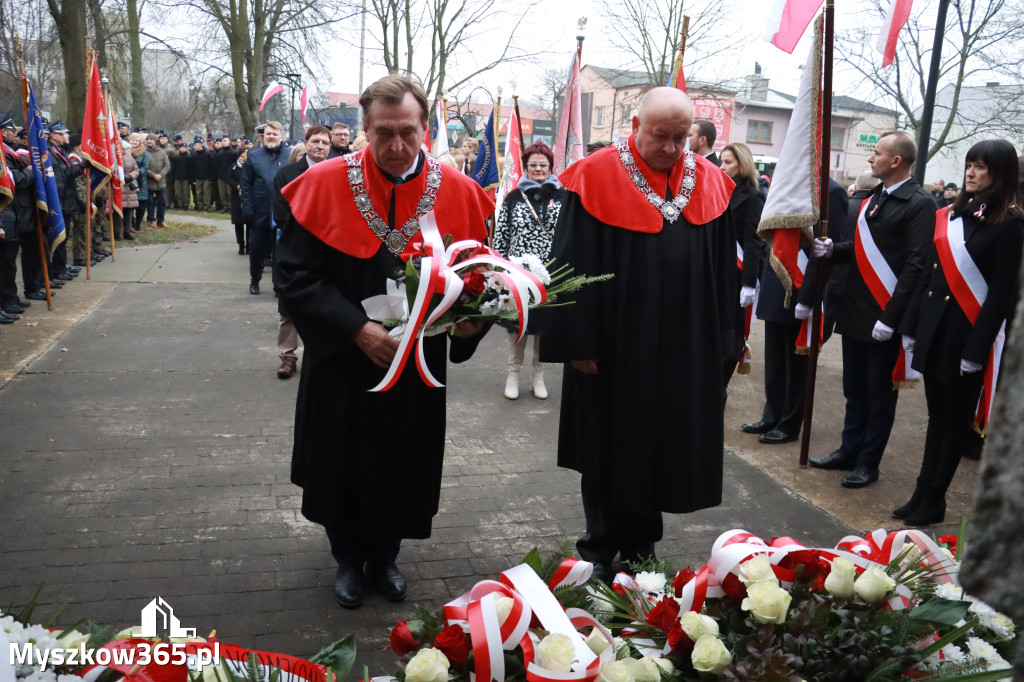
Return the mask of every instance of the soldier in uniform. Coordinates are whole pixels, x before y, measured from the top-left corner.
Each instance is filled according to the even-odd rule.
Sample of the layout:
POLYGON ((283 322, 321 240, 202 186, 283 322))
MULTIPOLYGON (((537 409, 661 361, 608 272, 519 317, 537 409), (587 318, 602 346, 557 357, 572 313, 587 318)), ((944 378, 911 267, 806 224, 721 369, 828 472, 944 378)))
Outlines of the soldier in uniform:
POLYGON ((181 135, 176 135, 175 140, 175 151, 170 157, 172 168, 172 174, 175 184, 174 207, 183 210, 188 210, 191 205, 191 159, 188 146, 184 144, 181 135))
POLYGON ((38 238, 36 234, 36 208, 34 191, 35 179, 27 154, 21 154, 7 142, 15 140, 15 124, 9 117, 5 117, 0 123, 3 134, 2 150, 8 170, 14 182, 14 195, 8 205, 0 214, 0 308, 0 323, 5 324, 15 321, 32 303, 19 299, 17 288, 17 256, 21 241, 36 240, 35 248, 28 247, 24 250, 36 257, 36 267, 40 267, 38 256, 38 238))

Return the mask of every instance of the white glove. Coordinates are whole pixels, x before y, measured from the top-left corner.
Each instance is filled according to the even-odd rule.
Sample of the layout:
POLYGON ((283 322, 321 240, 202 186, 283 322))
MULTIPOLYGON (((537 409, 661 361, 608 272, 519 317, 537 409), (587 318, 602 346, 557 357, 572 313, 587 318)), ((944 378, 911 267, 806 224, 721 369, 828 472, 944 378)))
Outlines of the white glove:
POLYGON ((906 352, 911 353, 914 351, 915 343, 915 338, 904 335, 902 337, 902 343, 903 347, 906 352))
POLYGON ((798 303, 795 307, 794 315, 796 319, 803 320, 810 318, 812 312, 812 308, 806 305, 798 303))
POLYGON ((872 332, 872 337, 874 340, 882 342, 887 341, 892 337, 894 330, 877 320, 872 332))
POLYGON ((965 359, 961 359, 960 368, 961 375, 971 374, 983 370, 983 365, 965 359))
POLYGON ((833 243, 830 238, 826 238, 823 240, 819 238, 816 238, 813 243, 813 254, 815 258, 831 257, 833 250, 833 243))
POLYGON ((740 307, 745 308, 751 306, 754 302, 756 294, 755 288, 747 286, 741 288, 739 301, 740 303, 740 307))

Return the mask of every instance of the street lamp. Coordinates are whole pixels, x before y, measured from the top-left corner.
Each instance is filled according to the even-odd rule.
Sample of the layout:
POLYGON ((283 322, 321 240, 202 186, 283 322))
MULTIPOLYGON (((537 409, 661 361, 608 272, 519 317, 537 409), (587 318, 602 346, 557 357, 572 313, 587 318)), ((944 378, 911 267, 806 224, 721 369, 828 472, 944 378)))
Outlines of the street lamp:
POLYGON ((282 78, 288 81, 291 92, 291 101, 289 113, 289 140, 295 140, 294 127, 295 90, 301 83, 301 74, 288 73, 290 74, 283 74, 282 78))

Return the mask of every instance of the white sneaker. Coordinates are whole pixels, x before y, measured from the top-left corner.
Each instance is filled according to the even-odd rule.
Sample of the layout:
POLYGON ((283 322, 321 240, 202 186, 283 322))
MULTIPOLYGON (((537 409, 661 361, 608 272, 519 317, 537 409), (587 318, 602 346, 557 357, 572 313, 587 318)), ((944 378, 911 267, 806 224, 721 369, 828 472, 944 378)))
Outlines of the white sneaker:
POLYGON ((514 400, 518 399, 519 395, 519 372, 515 372, 509 371, 507 378, 504 393, 504 395, 507 399, 514 400))

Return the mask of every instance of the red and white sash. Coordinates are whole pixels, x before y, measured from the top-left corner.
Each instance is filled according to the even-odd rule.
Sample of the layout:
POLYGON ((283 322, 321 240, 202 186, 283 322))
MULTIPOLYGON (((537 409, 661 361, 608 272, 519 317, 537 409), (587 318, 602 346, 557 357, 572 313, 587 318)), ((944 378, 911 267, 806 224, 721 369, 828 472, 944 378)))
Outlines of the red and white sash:
MULTIPOLYGON (((870 197, 864 199, 860 208, 855 236, 855 258, 857 267, 869 290, 878 304, 884 311, 895 289, 898 279, 875 242, 866 218, 870 197)), ((904 348, 902 344, 893 373, 894 389, 907 388, 920 379, 921 374, 912 369, 912 353, 904 348)))
POLYGON ((752 358, 752 354, 749 342, 753 316, 757 306, 758 302, 760 286, 759 280, 754 287, 755 292, 753 301, 750 306, 746 307, 744 313, 744 347, 741 352, 737 369, 737 373, 742 375, 749 374, 751 370, 750 362, 752 358))
POLYGON ((737 268, 741 271, 743 270, 744 260, 744 250, 741 243, 737 240, 736 244, 737 250, 737 268))
MULTIPOLYGON (((988 294, 988 284, 967 250, 964 238, 964 228, 962 218, 949 219, 950 210, 946 208, 937 212, 934 241, 946 280, 955 299, 971 323, 975 324, 988 294)), ((984 435, 991 413, 1005 339, 1005 319, 998 332, 984 369, 983 388, 976 413, 975 428, 984 435)))
MULTIPOLYGON (((814 341, 811 323, 812 317, 801 320, 801 326, 795 342, 795 353, 798 355, 806 355, 814 341)), ((799 250, 797 256, 797 264, 801 275, 804 275, 809 261, 805 251, 799 250)), ((820 325, 819 332, 817 337, 819 350, 823 336, 824 324, 824 316, 822 315, 820 319, 820 325)), ((822 302, 822 310, 824 310, 824 302, 822 302)))

